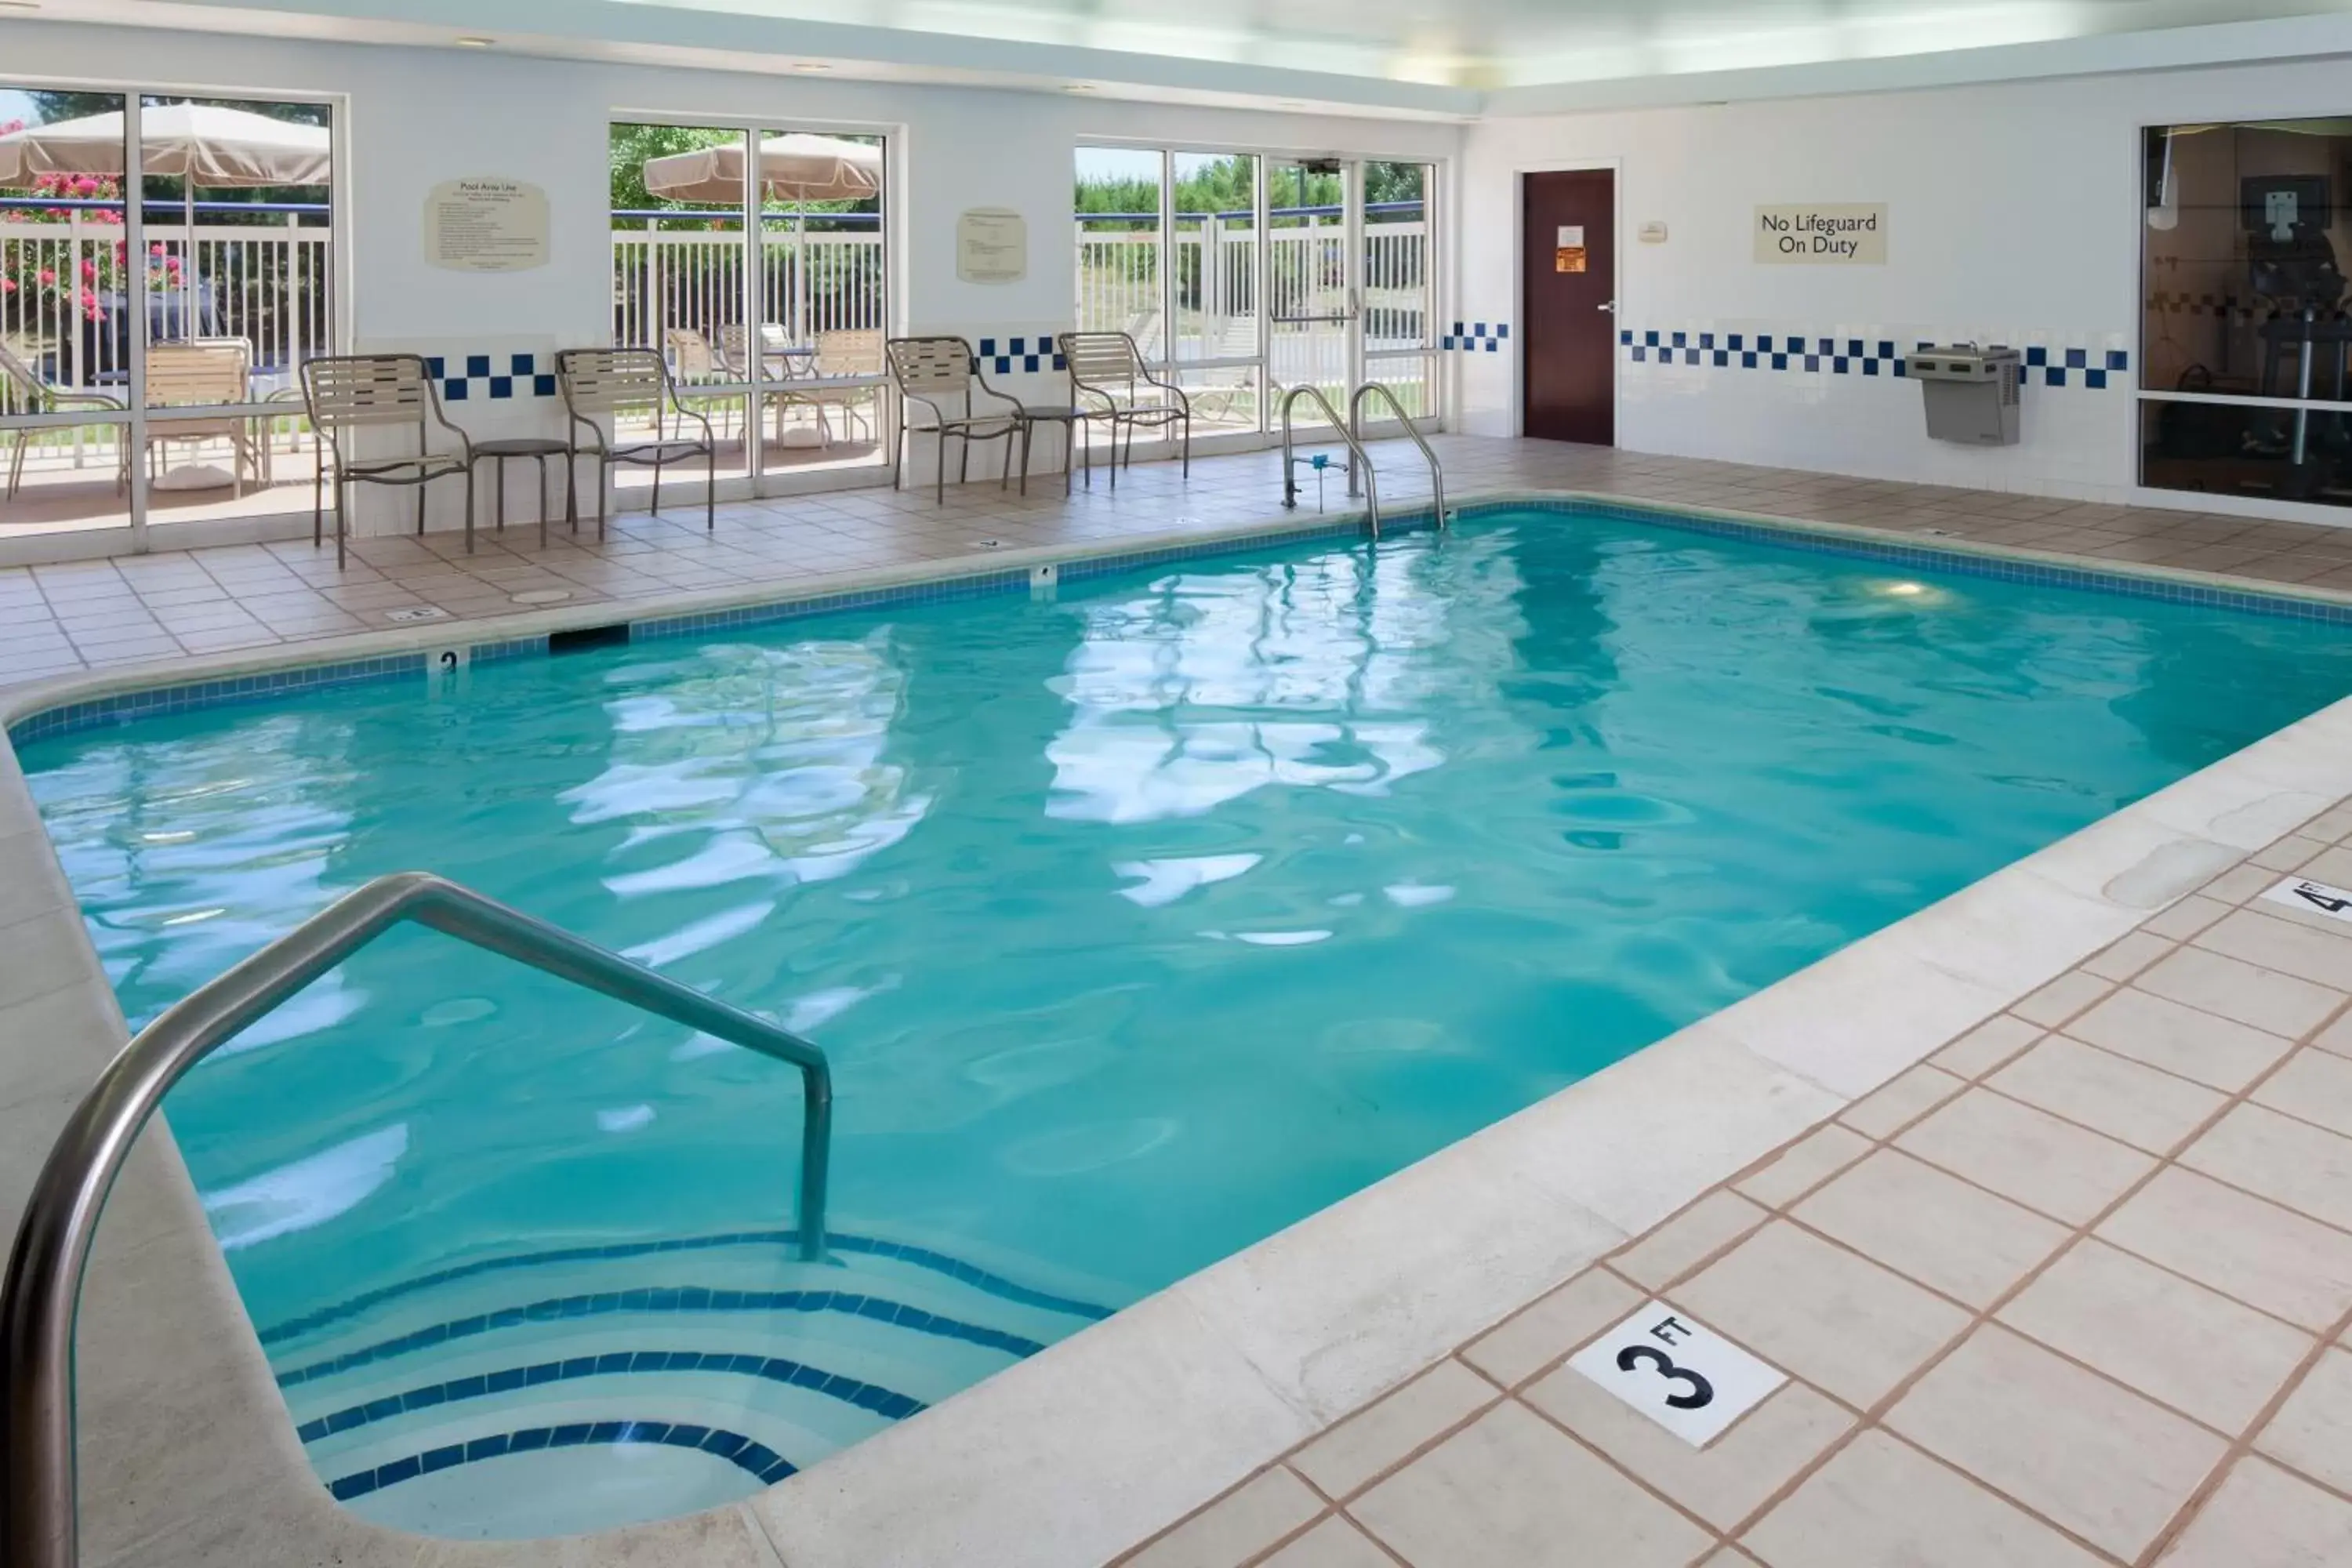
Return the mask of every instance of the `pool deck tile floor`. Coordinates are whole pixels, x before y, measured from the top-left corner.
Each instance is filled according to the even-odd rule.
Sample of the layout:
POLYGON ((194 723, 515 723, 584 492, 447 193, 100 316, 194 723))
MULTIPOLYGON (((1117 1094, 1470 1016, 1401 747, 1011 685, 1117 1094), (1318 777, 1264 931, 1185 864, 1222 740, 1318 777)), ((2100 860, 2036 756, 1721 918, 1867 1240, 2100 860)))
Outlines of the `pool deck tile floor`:
MULTIPOLYGON (((1613 1568, 2109 1567, 2278 1568, 2352 1562, 2352 925, 2263 899, 2285 872, 2352 885, 2352 804, 2305 824, 1539 1298, 1118 1559, 1138 1568, 1613 1568), (1597 1336, 1659 1311, 1704 1328, 1786 1377, 1697 1448, 1566 1363, 1597 1336)), ((1066 501, 1043 483, 1026 500, 975 484, 949 500, 871 490, 723 507, 715 537, 680 520, 627 517, 604 546, 516 528, 467 557, 454 537, 363 539, 346 572, 303 540, 0 572, 0 684, 384 630, 386 611, 430 605, 462 621, 519 613, 514 595, 540 588, 614 605, 703 588, 810 588, 845 574, 1279 521, 1276 454, 1139 467, 1066 501)), ((1444 437, 1452 492, 1570 489, 2352 592, 2352 531, 1924 487, 1559 446, 1444 437)), ((1423 495, 1409 452, 1383 447, 1391 506, 1423 495)))
POLYGON ((2285 872, 2352 881, 2352 803, 2333 808, 1660 1224, 1121 1559, 1129 1568, 1868 1568, 1896 1563, 1929 1568, 2314 1568, 2352 1562, 2352 924, 2265 900, 2285 872), (1704 1447, 1692 1447, 1567 1362, 1650 1302, 1748 1350, 1789 1377, 1704 1447))
MULTIPOLYGON (((721 505, 715 532, 705 533, 698 507, 618 517, 605 543, 555 527, 542 550, 535 524, 511 523, 501 536, 485 529, 471 556, 456 532, 360 538, 347 568, 308 539, 154 552, 66 564, 0 568, 0 685, 99 668, 126 667, 391 629, 390 612, 429 608, 467 622, 549 606, 516 603, 517 595, 562 595, 562 607, 764 585, 803 591, 859 572, 985 558, 992 549, 1097 548, 1196 530, 1205 534, 1311 515, 1314 488, 1298 513, 1280 510, 1278 452, 1196 458, 1188 480, 1172 462, 1138 464, 1112 489, 1104 472, 1066 501, 1053 479, 1034 477, 1027 497, 984 482, 952 488, 943 507, 926 490, 868 489, 721 505)), ((1575 489, 2079 556, 2089 560, 2222 573, 2266 583, 2352 593, 2352 530, 1890 482, 1541 442, 1446 435, 1436 439, 1453 499, 1499 489, 1575 489)), ((1425 470, 1407 444, 1374 444, 1385 507, 1400 511, 1428 498, 1425 470)), ((1336 476, 1326 482, 1331 512, 1352 510, 1336 476)))

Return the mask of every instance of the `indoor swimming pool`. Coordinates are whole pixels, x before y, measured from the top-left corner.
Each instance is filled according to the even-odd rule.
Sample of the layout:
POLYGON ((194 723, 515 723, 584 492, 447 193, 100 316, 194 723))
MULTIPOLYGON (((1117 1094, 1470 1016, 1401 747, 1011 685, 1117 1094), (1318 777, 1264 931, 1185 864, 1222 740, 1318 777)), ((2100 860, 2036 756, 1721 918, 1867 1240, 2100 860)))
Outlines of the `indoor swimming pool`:
POLYGON ((441 684, 384 679, 33 740, 20 756, 132 1026, 374 874, 435 870, 791 1027, 831 1054, 836 1094, 829 1258, 802 1264, 789 1247, 802 1100, 792 1070, 414 929, 378 942, 199 1068, 168 1101, 170 1121, 315 1470, 346 1505, 384 1523, 451 1537, 549 1535, 693 1510, 769 1484, 2352 691, 2352 641, 2335 622, 1895 563, 1569 510, 1496 509, 1376 545, 1341 539, 1125 571, 1044 595, 928 601, 477 666, 441 684))

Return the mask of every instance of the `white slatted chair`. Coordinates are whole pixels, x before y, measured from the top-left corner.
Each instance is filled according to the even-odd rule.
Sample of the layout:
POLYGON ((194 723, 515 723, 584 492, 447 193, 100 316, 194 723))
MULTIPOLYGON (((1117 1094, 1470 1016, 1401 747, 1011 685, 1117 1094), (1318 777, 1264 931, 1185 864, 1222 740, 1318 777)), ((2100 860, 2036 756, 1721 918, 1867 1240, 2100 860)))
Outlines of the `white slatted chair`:
MULTIPOLYGON (((252 346, 243 338, 216 338, 152 344, 147 353, 146 393, 149 408, 239 405, 248 401, 252 346)), ((215 418, 150 420, 145 439, 152 482, 154 449, 174 443, 197 443, 225 438, 231 446, 233 499, 241 499, 248 468, 266 484, 264 453, 256 441, 250 418, 233 416, 215 418)))
POLYGON ((346 563, 350 531, 346 488, 365 483, 410 486, 416 489, 416 529, 425 532, 426 488, 438 478, 461 477, 466 484, 466 517, 470 521, 474 509, 472 446, 467 437, 443 414, 436 385, 423 357, 411 353, 317 357, 305 362, 301 373, 305 409, 321 449, 321 460, 314 476, 314 547, 323 542, 322 484, 331 468, 339 567, 346 563), (415 452, 373 453, 359 450, 362 443, 374 444, 363 432, 397 432, 413 431, 415 452), (456 452, 436 452, 431 448, 435 426, 456 440, 456 452))
POLYGON ((700 457, 706 466, 706 531, 715 532, 716 439, 709 417, 681 402, 677 385, 661 354, 651 349, 573 349, 557 354, 558 383, 568 412, 569 470, 583 455, 596 460, 598 538, 606 537, 608 474, 614 464, 649 467, 654 470, 650 509, 657 516, 663 468, 700 457), (618 432, 622 415, 641 412, 651 416, 650 438, 624 440, 618 432))
POLYGON ((1133 337, 1124 332, 1065 332, 1055 340, 1071 378, 1073 399, 1088 423, 1108 423, 1111 437, 1111 483, 1115 489, 1120 467, 1131 461, 1133 435, 1136 428, 1181 428, 1182 473, 1188 478, 1192 416, 1191 401, 1181 388, 1152 374, 1133 337), (1124 456, 1119 438, 1125 433, 1124 456))
POLYGON ((960 447, 959 482, 969 478, 969 446, 975 441, 1005 441, 1005 456, 1000 487, 1009 483, 1014 441, 1024 426, 1019 402, 987 384, 969 343, 960 336, 936 335, 888 339, 885 346, 886 362, 903 405, 919 405, 929 412, 929 423, 919 424, 903 416, 898 444, 893 454, 893 487, 898 486, 903 453, 916 433, 933 433, 939 441, 937 500, 943 506, 946 444, 952 437, 960 447))

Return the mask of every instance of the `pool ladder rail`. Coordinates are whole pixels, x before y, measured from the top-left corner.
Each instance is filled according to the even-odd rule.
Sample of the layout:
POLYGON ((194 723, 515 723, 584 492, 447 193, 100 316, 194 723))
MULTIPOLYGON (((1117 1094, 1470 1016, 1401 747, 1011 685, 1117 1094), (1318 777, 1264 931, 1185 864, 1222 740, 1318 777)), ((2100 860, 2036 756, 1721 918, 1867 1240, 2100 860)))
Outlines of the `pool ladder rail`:
MULTIPOLYGON (((1375 469, 1363 445, 1363 409, 1366 400, 1375 395, 1385 403, 1426 461, 1430 470, 1435 525, 1442 530, 1448 526, 1443 467, 1438 456, 1388 386, 1369 381, 1357 386, 1349 399, 1348 419, 1344 424, 1319 389, 1306 383, 1289 389, 1281 403, 1285 509, 1296 509, 1298 494, 1294 432, 1294 406, 1301 396, 1310 397, 1349 451, 1349 460, 1343 466, 1348 475, 1348 496, 1362 495, 1366 500, 1372 538, 1379 539, 1381 519, 1375 469)), ((1324 460, 1319 457, 1312 460, 1319 467, 1324 460)))
POLYGON ((0 1559, 9 1568, 74 1568, 78 1560, 73 1343, 79 1293, 97 1223, 112 1184, 142 1131, 170 1089, 207 1055, 399 922, 417 923, 622 1002, 795 1067, 803 1077, 804 1108, 797 1236, 803 1258, 821 1258, 831 1121, 831 1075, 824 1051, 794 1034, 436 875, 404 871, 373 879, 173 1005, 129 1041, 68 1118, 28 1197, 0 1293, 0 1559))

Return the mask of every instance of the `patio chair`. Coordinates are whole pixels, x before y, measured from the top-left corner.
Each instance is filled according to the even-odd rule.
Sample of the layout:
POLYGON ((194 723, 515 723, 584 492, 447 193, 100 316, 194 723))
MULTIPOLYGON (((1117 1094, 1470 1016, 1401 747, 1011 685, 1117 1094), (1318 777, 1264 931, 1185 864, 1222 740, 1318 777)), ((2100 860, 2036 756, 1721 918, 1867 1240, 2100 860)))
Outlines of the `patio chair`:
POLYGON ((709 341, 699 331, 690 328, 669 328, 663 332, 664 354, 670 371, 677 380, 689 382, 710 377, 718 365, 709 341))
POLYGON ((788 403, 809 406, 815 411, 823 445, 829 446, 834 438, 826 410, 839 407, 852 428, 864 425, 869 440, 875 433, 870 420, 859 412, 876 395, 872 385, 826 385, 822 384, 877 375, 883 371, 884 333, 878 329, 842 329, 817 332, 810 374, 784 390, 781 396, 788 403))
POLYGON ((328 469, 332 471, 339 567, 346 563, 350 531, 346 489, 358 484, 408 486, 416 489, 416 532, 425 532, 426 489, 436 479, 462 477, 466 487, 466 516, 470 522, 474 510, 472 445, 466 433, 447 419, 425 359, 410 353, 313 357, 302 363, 301 377, 306 410, 322 458, 314 473, 314 547, 322 542, 321 489, 328 469), (371 453, 360 450, 362 443, 375 444, 370 431, 413 433, 415 452, 371 453), (456 452, 433 451, 434 426, 456 438, 456 452))
POLYGON ((1181 388, 1152 374, 1133 337, 1124 332, 1065 332, 1055 340, 1071 378, 1073 399, 1090 424, 1098 421, 1109 425, 1111 437, 1111 486, 1115 489, 1122 463, 1121 433, 1126 437, 1124 461, 1130 463, 1135 429, 1181 427, 1182 473, 1189 478, 1192 403, 1181 388))
POLYGON ((1019 402, 988 385, 969 343, 960 336, 934 335, 887 339, 884 346, 887 370, 904 405, 919 405, 930 412, 930 423, 919 425, 902 416, 898 440, 893 451, 892 484, 898 485, 903 457, 915 434, 931 432, 938 439, 937 500, 943 506, 946 444, 951 437, 960 444, 960 482, 969 478, 969 446, 975 441, 1005 441, 1005 455, 1000 487, 1009 483, 1014 439, 1024 427, 1019 402), (983 412, 980 399, 1004 405, 1004 412, 983 412), (960 412, 950 413, 950 405, 960 399, 960 412))
POLYGON ((651 349, 569 349, 557 353, 558 384, 568 413, 569 472, 582 456, 593 457, 597 465, 597 525, 599 540, 605 538, 608 510, 606 494, 610 470, 616 464, 653 468, 651 510, 658 516, 661 479, 665 467, 699 457, 706 465, 706 530, 715 531, 716 440, 709 417, 682 403, 677 383, 660 354, 651 349), (638 409, 651 412, 651 431, 648 438, 624 439, 620 427, 621 416, 638 409), (688 421, 700 427, 698 440, 690 433, 688 421), (599 419, 612 421, 609 432, 599 419))
MULTIPOLYGON (((248 401, 252 349, 244 338, 215 338, 151 344, 148 352, 146 390, 149 409, 155 410, 175 405, 236 405, 248 401)), ((233 497, 241 500, 248 467, 264 484, 268 477, 247 416, 230 416, 193 419, 150 419, 145 437, 150 483, 154 483, 154 451, 173 443, 198 443, 225 438, 231 445, 233 497)))
MULTIPOLYGON (((0 412, 35 415, 123 410, 127 405, 121 400, 105 394, 57 387, 45 380, 0 342, 0 412)), ((14 500, 21 486, 24 468, 34 430, 17 429, 13 441, 7 479, 0 500, 14 500)), ((117 437, 122 452, 118 462, 117 489, 125 488, 128 478, 128 433, 125 429, 117 437)))

